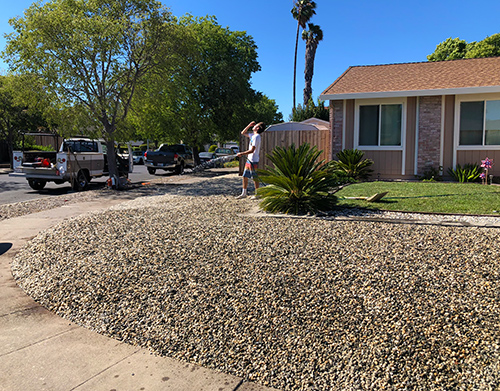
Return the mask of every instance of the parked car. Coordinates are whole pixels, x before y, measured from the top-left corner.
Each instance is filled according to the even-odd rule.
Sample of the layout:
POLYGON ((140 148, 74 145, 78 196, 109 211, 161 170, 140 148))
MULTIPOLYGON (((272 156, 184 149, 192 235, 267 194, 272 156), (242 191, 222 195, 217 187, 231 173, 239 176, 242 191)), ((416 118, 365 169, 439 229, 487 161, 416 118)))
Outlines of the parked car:
POLYGON ((234 151, 230 148, 217 148, 215 151, 215 153, 217 157, 226 156, 230 156, 235 155, 234 151))
POLYGON ((199 155, 200 163, 204 163, 216 158, 217 157, 215 153, 213 152, 200 152, 199 155))
POLYGON ((144 165, 145 163, 144 151, 134 151, 132 152, 133 156, 133 160, 134 164, 140 165, 144 165))
POLYGON ((232 146, 231 149, 233 150, 234 154, 240 153, 238 152, 240 151, 238 146, 232 146))
POLYGON ((173 145, 163 144, 155 151, 147 151, 145 155, 146 161, 146 166, 148 171, 151 175, 155 174, 157 169, 168 170, 172 170, 177 174, 182 174, 186 167, 192 168, 194 164, 193 154, 191 148, 182 144, 175 144, 173 145))

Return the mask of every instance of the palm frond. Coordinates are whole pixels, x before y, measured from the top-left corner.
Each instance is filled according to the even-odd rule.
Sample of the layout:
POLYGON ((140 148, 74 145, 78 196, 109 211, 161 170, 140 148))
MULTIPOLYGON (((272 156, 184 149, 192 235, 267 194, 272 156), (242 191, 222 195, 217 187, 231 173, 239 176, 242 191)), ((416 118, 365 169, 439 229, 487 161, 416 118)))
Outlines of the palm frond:
POLYGON ((306 143, 296 148, 294 144, 287 148, 277 147, 268 156, 269 160, 275 165, 259 171, 259 180, 268 185, 258 189, 257 194, 263 200, 259 203, 262 209, 270 212, 291 213, 295 214, 308 213, 313 213, 332 209, 336 203, 335 190, 339 185, 339 178, 327 170, 327 166, 323 160, 317 161, 322 152, 306 143))
POLYGON ((374 164, 371 159, 363 159, 364 152, 356 149, 347 149, 337 153, 336 156, 338 160, 333 161, 329 163, 329 170, 337 174, 342 174, 356 180, 363 179, 367 179, 373 171, 370 167, 374 164))

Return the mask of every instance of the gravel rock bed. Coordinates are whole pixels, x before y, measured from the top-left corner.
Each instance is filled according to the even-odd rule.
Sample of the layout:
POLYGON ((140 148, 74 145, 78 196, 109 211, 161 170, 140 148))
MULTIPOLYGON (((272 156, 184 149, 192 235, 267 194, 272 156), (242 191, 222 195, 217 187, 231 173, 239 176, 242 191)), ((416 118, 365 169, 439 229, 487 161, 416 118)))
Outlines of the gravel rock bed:
POLYGON ((153 177, 151 181, 145 186, 137 184, 131 186, 125 191, 117 191, 109 189, 106 187, 94 190, 81 192, 76 192, 55 196, 9 204, 0 205, 0 221, 42 211, 56 208, 64 205, 81 202, 95 201, 97 199, 103 199, 104 203, 108 197, 127 199, 133 199, 140 196, 149 195, 159 195, 167 193, 170 190, 164 186, 169 185, 175 185, 187 179, 195 179, 211 178, 218 175, 224 175, 225 170, 213 170, 209 171, 193 172, 183 176, 163 177, 153 177))
POLYGON ((324 218, 261 218, 252 213, 258 201, 238 200, 224 194, 238 193, 239 179, 228 176, 199 185, 179 187, 162 196, 146 196, 99 213, 88 214, 65 222, 39 235, 18 254, 12 265, 14 277, 25 291, 49 309, 79 324, 122 341, 147 348, 158 354, 198 364, 284 390, 438 389, 493 390, 500 388, 500 247, 497 229, 339 220, 324 218))
POLYGON ((42 211, 59 207, 63 205, 78 202, 84 202, 93 200, 99 196, 97 191, 87 191, 89 192, 75 193, 58 196, 53 196, 45 198, 9 204, 0 205, 0 221, 42 211))

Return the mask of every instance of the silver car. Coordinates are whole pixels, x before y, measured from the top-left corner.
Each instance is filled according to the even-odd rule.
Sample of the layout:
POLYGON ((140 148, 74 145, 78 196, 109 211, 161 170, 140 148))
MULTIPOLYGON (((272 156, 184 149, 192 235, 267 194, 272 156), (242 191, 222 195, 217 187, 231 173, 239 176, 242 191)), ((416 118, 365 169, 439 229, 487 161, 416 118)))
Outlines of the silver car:
POLYGON ((133 159, 134 164, 140 165, 144 165, 145 163, 144 151, 132 151, 133 159))

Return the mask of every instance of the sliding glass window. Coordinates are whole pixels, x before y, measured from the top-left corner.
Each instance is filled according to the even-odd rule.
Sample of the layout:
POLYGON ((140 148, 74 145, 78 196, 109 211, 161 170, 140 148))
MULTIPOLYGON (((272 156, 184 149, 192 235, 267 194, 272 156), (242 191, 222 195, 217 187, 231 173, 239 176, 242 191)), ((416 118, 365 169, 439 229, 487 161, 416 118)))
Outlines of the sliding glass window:
POLYGON ((489 101, 460 102, 460 128, 459 143, 461 146, 468 145, 473 146, 500 145, 500 100, 493 100, 489 101))
POLYGON ((382 104, 380 105, 367 105, 359 107, 359 146, 401 146, 402 112, 402 104, 382 104))

